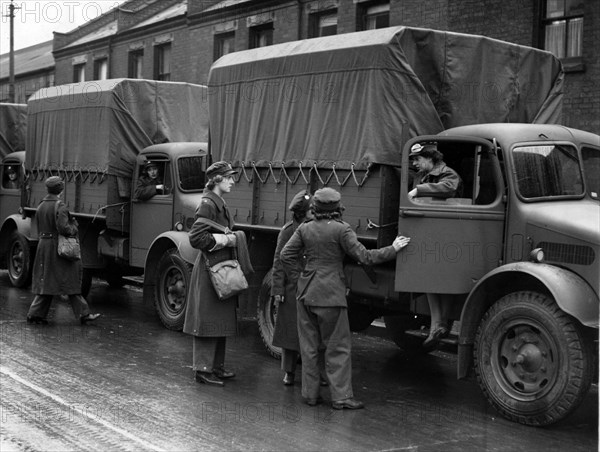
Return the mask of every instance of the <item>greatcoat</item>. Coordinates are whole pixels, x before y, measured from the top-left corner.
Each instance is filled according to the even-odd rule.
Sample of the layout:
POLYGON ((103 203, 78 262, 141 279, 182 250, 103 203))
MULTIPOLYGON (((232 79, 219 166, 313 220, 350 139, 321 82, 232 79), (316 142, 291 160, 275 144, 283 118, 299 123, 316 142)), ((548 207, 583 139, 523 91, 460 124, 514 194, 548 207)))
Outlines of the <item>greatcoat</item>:
POLYGON ((52 194, 47 194, 39 204, 34 221, 36 222, 39 240, 35 257, 32 275, 32 293, 42 295, 76 295, 81 293, 82 269, 80 260, 72 261, 59 257, 57 253, 58 233, 72 237, 77 236, 78 232, 77 221, 70 214, 66 206, 61 200, 56 207, 59 196, 52 194))
POLYGON ((298 257, 297 267, 294 277, 288 277, 285 273, 280 258, 281 251, 296 230, 300 223, 294 221, 290 221, 284 225, 278 236, 274 257, 271 296, 280 295, 284 297, 284 302, 279 304, 272 342, 273 346, 280 347, 291 350, 299 351, 299 343, 297 325, 296 290, 297 277, 303 266, 302 251, 298 257))
MULTIPOLYGON (((223 232, 215 230, 210 226, 196 221, 190 231, 190 242, 193 247, 200 250, 194 264, 188 294, 186 311, 183 332, 192 335, 202 337, 218 337, 235 336, 237 328, 236 308, 237 304, 237 295, 224 301, 219 300, 210 280, 206 264, 207 257, 211 266, 221 261, 233 258, 233 248, 223 248, 212 252, 208 251, 215 246, 215 240, 211 234, 223 232)), ((202 199, 196 211, 196 218, 206 218, 229 228, 233 228, 233 221, 229 211, 223 199, 210 190, 205 189, 202 199)))

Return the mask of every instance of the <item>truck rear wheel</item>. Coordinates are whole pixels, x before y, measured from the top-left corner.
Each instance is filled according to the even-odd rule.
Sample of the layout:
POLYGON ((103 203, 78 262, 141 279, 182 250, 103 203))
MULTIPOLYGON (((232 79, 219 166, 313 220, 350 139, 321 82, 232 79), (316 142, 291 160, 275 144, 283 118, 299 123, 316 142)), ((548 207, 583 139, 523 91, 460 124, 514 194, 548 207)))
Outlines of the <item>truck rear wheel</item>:
POLYGON ((183 259, 179 254, 176 248, 171 248, 162 255, 158 263, 157 278, 155 288, 155 309, 160 319, 164 326, 171 330, 179 331, 183 329, 185 314, 187 290, 191 279, 191 270, 192 266, 183 259))
POLYGON ((7 266, 9 278, 13 286, 18 287, 26 287, 31 281, 31 267, 32 257, 27 239, 17 231, 14 231, 10 237, 10 242, 7 254, 7 266))
POLYGON ((272 269, 265 276, 260 288, 257 309, 257 316, 259 333, 266 348, 270 355, 276 358, 281 358, 281 348, 273 346, 272 342, 277 314, 277 307, 271 298, 272 276, 272 269))
POLYGON ((566 417, 581 403, 591 384, 594 368, 591 341, 586 340, 582 327, 571 317, 559 309, 555 302, 548 295, 532 292, 516 292, 507 295, 491 306, 482 319, 475 338, 474 353, 475 370, 479 384, 488 400, 504 416, 513 421, 529 425, 540 426, 552 424, 566 417))

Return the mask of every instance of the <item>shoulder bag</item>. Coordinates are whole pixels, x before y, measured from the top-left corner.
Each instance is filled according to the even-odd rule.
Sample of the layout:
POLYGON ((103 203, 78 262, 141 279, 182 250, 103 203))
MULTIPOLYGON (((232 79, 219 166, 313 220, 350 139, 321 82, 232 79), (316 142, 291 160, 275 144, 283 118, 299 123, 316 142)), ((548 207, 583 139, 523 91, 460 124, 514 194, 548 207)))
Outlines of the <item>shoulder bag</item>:
MULTIPOLYGON (((81 254, 80 245, 78 237, 68 237, 58 233, 58 237, 57 252, 59 257, 72 261, 76 261, 81 259, 81 254)), ((55 216, 55 223, 56 221, 58 205, 60 201, 57 201, 54 208, 55 216)))
MULTIPOLYGON (((205 262, 208 273, 214 289, 220 301, 226 300, 242 292, 248 288, 248 284, 239 262, 238 263, 236 250, 234 247, 233 251, 234 255, 234 259, 230 259, 219 262, 211 266, 208 259, 205 255, 205 262)), ((209 225, 221 232, 226 233, 231 231, 229 229, 211 220, 204 218, 199 218, 198 221, 209 225)))

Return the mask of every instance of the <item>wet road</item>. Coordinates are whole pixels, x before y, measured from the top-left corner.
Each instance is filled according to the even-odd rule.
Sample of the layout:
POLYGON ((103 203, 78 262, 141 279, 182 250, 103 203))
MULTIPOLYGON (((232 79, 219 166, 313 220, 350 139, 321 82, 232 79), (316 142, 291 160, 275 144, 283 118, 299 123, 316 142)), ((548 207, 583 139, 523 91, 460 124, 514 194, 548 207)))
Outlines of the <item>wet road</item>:
POLYGON ((30 292, 10 287, 5 271, 0 273, 0 394, 1 400, 0 451, 120 451, 161 450, 184 451, 200 450, 373 451, 407 450, 426 451, 589 451, 598 449, 598 392, 596 384, 583 404, 569 419, 549 428, 535 428, 518 425, 499 417, 483 398, 474 380, 456 381, 454 357, 445 355, 427 356, 415 361, 405 360, 394 344, 384 339, 357 334, 353 337, 353 375, 355 395, 366 403, 366 409, 357 411, 332 411, 327 390, 322 392, 326 404, 311 408, 301 402, 299 383, 292 387, 283 387, 278 362, 265 352, 253 321, 240 321, 240 336, 227 341, 227 363, 238 375, 223 388, 208 387, 194 382, 191 368, 191 338, 163 328, 149 305, 143 305, 140 291, 130 287, 115 290, 96 282, 89 297, 91 307, 104 315, 96 324, 82 327, 75 321, 67 301, 55 301, 50 316, 51 326, 27 325, 24 320, 31 297, 30 292))

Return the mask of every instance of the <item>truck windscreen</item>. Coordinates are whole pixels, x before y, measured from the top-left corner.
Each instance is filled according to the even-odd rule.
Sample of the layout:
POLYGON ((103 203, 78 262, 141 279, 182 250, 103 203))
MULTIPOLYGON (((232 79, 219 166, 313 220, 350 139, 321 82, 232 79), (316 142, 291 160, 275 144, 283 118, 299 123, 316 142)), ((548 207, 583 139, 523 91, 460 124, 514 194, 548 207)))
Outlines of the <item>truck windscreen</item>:
POLYGON ((581 167, 576 148, 571 146, 545 145, 529 146, 517 147, 513 149, 513 156, 517 186, 519 192, 522 197, 532 199, 572 196, 579 197, 584 194, 584 186, 581 167))
POLYGON ((179 183, 181 191, 200 191, 204 189, 205 183, 205 175, 203 163, 205 157, 201 156, 192 156, 188 157, 178 158, 177 165, 179 176, 179 183))

